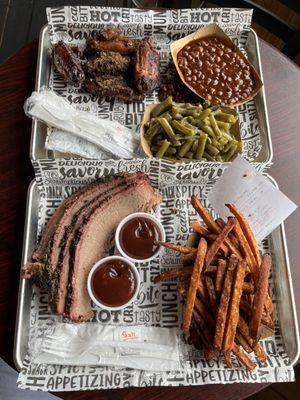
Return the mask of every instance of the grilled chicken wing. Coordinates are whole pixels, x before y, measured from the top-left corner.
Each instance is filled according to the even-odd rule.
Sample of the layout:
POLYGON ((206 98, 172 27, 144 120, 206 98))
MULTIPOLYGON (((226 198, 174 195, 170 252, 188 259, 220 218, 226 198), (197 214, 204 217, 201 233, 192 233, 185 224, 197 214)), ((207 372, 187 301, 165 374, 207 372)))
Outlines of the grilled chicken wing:
POLYGON ((130 87, 122 76, 103 75, 93 78, 91 78, 85 81, 83 87, 87 92, 101 96, 105 96, 114 97, 118 99, 123 100, 126 102, 135 102, 143 100, 143 95, 137 93, 130 87))
POLYGON ((131 54, 136 51, 137 41, 130 39, 129 38, 119 37, 113 40, 98 40, 98 36, 90 36, 86 41, 86 49, 88 54, 96 53, 102 51, 108 51, 117 52, 123 55, 131 54))
POLYGON ((99 41, 109 41, 114 40, 122 36, 122 31, 118 28, 111 28, 113 29, 108 29, 106 30, 95 34, 94 37, 99 41))
POLYGON ((135 58, 134 73, 134 82, 137 88, 140 93, 146 93, 152 91, 159 86, 160 82, 159 61, 159 54, 156 50, 155 45, 151 37, 146 37, 140 41, 138 45, 135 58))
POLYGON ((55 66, 57 70, 63 77, 65 81, 75 84, 78 84, 84 81, 85 77, 80 61, 71 47, 61 41, 57 42, 59 43, 54 44, 53 49, 53 61, 55 66))
POLYGON ((93 77, 99 75, 119 75, 123 74, 128 71, 131 59, 127 56, 123 56, 116 52, 107 52, 105 51, 98 53, 98 55, 88 60, 84 66, 85 74, 93 77))

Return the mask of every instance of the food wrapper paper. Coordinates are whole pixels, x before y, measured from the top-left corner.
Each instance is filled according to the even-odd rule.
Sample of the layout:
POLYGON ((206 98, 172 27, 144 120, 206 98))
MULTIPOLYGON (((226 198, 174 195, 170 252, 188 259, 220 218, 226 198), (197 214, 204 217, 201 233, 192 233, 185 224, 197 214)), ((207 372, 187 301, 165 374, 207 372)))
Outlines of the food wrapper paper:
MULTIPOLYGON (((175 41, 198 30, 208 24, 217 23, 241 50, 245 53, 247 38, 251 24, 252 10, 231 8, 159 10, 149 10, 118 8, 81 6, 47 8, 47 16, 51 43, 63 40, 67 43, 77 45, 82 53, 85 46, 85 38, 94 30, 100 30, 112 27, 119 27, 127 38, 142 38, 146 36, 152 36, 157 43, 160 59, 161 73, 164 74, 171 58, 170 49, 171 42, 175 41)), ((126 104, 113 98, 100 98, 92 94, 84 93, 63 81, 61 75, 54 70, 52 65, 50 73, 49 88, 65 98, 71 104, 79 109, 88 111, 104 119, 118 122, 138 133, 141 121, 146 106, 158 102, 157 91, 147 95, 143 102, 126 104)), ((259 124, 255 100, 253 99, 238 107, 241 134, 243 142, 243 156, 250 161, 254 161, 259 154, 262 148, 261 132, 259 124)), ((64 150, 73 146, 64 145, 56 140, 55 144, 64 150)), ((47 148, 54 137, 52 129, 52 137, 47 142, 47 148)), ((94 154, 94 149, 89 149, 89 153, 94 154)))
MULTIPOLYGON (((274 301, 275 325, 275 335, 262 340, 262 345, 267 355, 266 363, 257 363, 257 368, 252 372, 248 371, 232 356, 233 369, 228 369, 223 360, 207 362, 204 358, 201 350, 197 350, 191 344, 187 335, 181 335, 181 369, 177 371, 157 372, 107 366, 49 365, 37 363, 30 353, 26 355, 23 367, 18 380, 19 387, 35 390, 56 391, 85 390, 116 388, 132 386, 172 386, 243 382, 250 383, 294 381, 293 367, 284 347, 282 334, 277 316, 277 304, 281 298, 275 296, 273 282, 274 273, 280 266, 282 262, 275 240, 277 235, 276 230, 263 241, 260 247, 272 255, 273 263, 270 279, 271 295, 274 301)), ((78 188, 100 177, 120 172, 133 172, 138 170, 147 173, 152 183, 162 194, 163 201, 154 213, 164 226, 167 241, 184 245, 192 231, 189 227, 191 222, 200 219, 190 203, 191 194, 201 198, 207 208, 212 210, 206 196, 227 167, 219 163, 193 163, 184 165, 153 159, 117 160, 93 160, 58 159, 33 161, 40 195, 38 233, 40 233, 44 225, 60 202, 78 188)), ((159 257, 148 263, 143 263, 138 266, 142 285, 139 295, 133 305, 123 310, 112 312, 95 307, 92 322, 97 324, 122 326, 141 325, 180 329, 184 304, 176 289, 177 285, 175 281, 166 281, 154 285, 154 278, 160 273, 176 266, 181 267, 181 260, 179 254, 165 248, 159 257)), ((39 291, 33 285, 30 314, 30 336, 33 337, 37 325, 50 326, 56 321, 70 323, 47 309, 47 294, 39 291)), ((284 327, 290 323, 285 314, 280 318, 284 327)), ((256 165, 256 169, 261 169, 262 165, 256 165)))

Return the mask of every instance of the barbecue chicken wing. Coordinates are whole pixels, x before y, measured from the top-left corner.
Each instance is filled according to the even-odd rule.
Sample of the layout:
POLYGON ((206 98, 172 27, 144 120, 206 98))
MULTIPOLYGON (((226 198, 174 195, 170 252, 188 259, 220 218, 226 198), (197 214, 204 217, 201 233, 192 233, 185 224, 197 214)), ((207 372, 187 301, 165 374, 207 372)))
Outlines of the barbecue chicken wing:
POLYGON ((56 68, 59 73, 63 76, 64 80, 70 83, 78 85, 80 83, 84 81, 85 77, 80 61, 77 57, 75 53, 70 46, 61 41, 57 42, 59 43, 54 44, 53 49, 53 61, 56 68))
POLYGON ((131 61, 128 56, 123 56, 116 52, 108 52, 104 51, 99 53, 94 57, 89 59, 84 66, 85 71, 86 75, 92 76, 93 77, 99 75, 119 75, 123 74, 128 71, 129 66, 131 61))
POLYGON ((122 100, 126 102, 135 102, 143 100, 143 95, 137 93, 128 85, 123 76, 104 75, 92 78, 86 80, 83 86, 86 91, 90 93, 95 94, 99 96, 105 96, 114 97, 118 99, 122 100))
POLYGON ((146 37, 140 41, 138 45, 135 58, 134 73, 134 82, 137 88, 140 93, 146 93, 151 92, 160 85, 159 54, 156 50, 155 45, 151 37, 146 37))

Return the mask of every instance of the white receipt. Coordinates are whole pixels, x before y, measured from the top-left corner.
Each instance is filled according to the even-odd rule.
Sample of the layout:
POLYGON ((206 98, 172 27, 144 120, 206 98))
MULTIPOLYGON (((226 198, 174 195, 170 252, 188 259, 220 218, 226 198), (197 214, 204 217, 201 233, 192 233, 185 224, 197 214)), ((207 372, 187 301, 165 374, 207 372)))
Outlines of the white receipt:
POLYGON ((248 221, 258 242, 262 240, 284 221, 284 220, 298 207, 279 190, 264 176, 257 172, 253 166, 239 155, 226 170, 210 191, 208 195, 208 199, 215 211, 223 218, 229 217, 230 212, 224 204, 231 203, 236 204, 248 221))

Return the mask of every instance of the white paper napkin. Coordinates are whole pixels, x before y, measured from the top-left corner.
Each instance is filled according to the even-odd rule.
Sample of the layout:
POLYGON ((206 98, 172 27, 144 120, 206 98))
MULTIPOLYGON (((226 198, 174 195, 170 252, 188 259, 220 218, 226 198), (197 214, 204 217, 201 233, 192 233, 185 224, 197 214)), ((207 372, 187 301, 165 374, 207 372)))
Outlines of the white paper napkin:
POLYGON ((260 242, 286 219, 297 207, 290 199, 279 190, 264 176, 255 170, 252 165, 239 155, 225 171, 221 177, 212 188, 208 195, 208 199, 214 209, 223 219, 232 214, 224 204, 231 203, 235 203, 247 219, 254 234, 258 242, 260 242))

